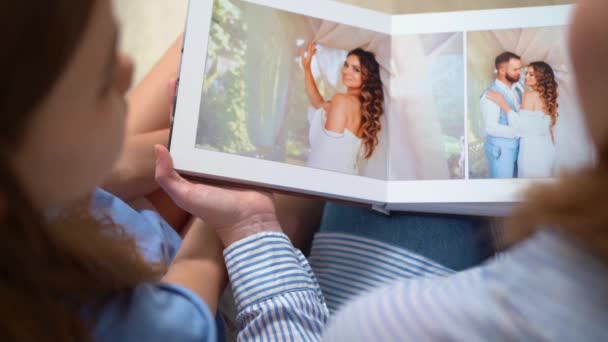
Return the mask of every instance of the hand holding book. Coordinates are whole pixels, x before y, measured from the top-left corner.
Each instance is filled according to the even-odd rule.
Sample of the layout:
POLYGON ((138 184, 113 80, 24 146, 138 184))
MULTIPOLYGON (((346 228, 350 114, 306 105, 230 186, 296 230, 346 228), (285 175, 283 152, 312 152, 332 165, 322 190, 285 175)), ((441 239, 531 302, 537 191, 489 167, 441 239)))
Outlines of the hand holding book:
POLYGON ((261 232, 272 231, 282 232, 276 216, 274 201, 272 194, 258 191, 223 188, 201 184, 191 183, 180 176, 173 168, 173 162, 167 149, 161 145, 156 145, 155 150, 157 156, 156 171, 156 179, 159 184, 178 206, 193 215, 200 218, 214 228, 225 247, 244 238, 261 232))

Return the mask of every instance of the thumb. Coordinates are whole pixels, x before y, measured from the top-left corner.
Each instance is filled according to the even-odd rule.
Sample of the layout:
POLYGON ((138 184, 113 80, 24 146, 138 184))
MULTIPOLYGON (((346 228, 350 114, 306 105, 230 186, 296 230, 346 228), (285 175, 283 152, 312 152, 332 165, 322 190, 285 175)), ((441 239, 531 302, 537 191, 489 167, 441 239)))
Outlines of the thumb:
POLYGON ((185 204, 183 200, 187 197, 188 187, 192 185, 180 176, 173 168, 173 162, 170 154, 166 147, 159 145, 155 145, 156 160, 155 179, 160 186, 176 203, 180 207, 185 204))
POLYGON ((156 158, 156 163, 155 176, 157 181, 165 181, 171 174, 174 171, 173 166, 173 162, 171 157, 166 147, 158 144, 154 146, 156 158))

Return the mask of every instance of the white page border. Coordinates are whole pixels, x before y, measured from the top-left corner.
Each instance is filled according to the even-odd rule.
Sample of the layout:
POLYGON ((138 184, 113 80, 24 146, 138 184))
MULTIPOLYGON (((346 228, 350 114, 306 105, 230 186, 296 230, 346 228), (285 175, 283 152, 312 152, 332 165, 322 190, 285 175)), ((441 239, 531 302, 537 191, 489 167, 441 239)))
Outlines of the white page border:
MULTIPOLYGON (((223 180, 238 179, 244 183, 287 191, 295 191, 311 195, 329 197, 343 200, 382 204, 386 198, 385 181, 280 163, 201 149, 195 147, 205 66, 201 61, 206 61, 208 39, 213 1, 190 1, 189 12, 184 47, 184 54, 180 73, 179 94, 176 105, 176 113, 173 124, 173 133, 180 131, 180 135, 172 134, 171 143, 171 152, 176 170, 185 174, 223 180), (201 170, 200 174, 191 170, 201 170), (190 112, 185 108, 196 109, 190 112)), ((271 3, 274 1, 257 1, 271 3)))
POLYGON ((477 179, 473 180, 428 180, 406 181, 391 181, 388 192, 388 202, 405 204, 410 203, 473 203, 496 202, 504 203, 517 202, 522 191, 531 185, 541 182, 550 182, 555 181, 552 179, 477 179))
POLYGON ((491 30, 560 26, 568 24, 575 5, 553 5, 547 6, 467 11, 394 15, 391 19, 392 24, 391 35, 397 35, 454 32, 484 31, 491 30))
MULTIPOLYGON (((245 162, 242 156, 199 149, 195 146, 205 66, 207 48, 213 2, 209 0, 190 0, 179 87, 173 131, 182 133, 172 135, 170 144, 176 170, 187 174, 225 180, 236 179, 242 182, 282 190, 375 204, 388 203, 453 203, 516 202, 521 190, 535 181, 529 180, 446 180, 384 181, 251 158, 245 162), (186 108, 197 109, 188 113, 186 108), (190 170, 202 170, 198 174, 190 170)), ((566 25, 574 5, 440 13, 414 14, 393 16, 331 1, 317 0, 241 0, 384 33, 401 34, 416 34, 444 32, 482 31, 487 30, 566 25), (551 11, 551 16, 546 15, 547 10, 551 11), (529 19, 536 16, 535 21, 529 19)))

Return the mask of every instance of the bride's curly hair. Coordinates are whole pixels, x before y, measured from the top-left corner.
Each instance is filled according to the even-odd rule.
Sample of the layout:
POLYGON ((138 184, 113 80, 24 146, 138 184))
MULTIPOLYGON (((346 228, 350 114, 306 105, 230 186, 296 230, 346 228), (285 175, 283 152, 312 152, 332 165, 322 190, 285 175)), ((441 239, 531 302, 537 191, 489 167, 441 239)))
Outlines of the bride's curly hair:
POLYGON ((365 147, 365 159, 370 159, 379 142, 378 136, 382 127, 380 119, 384 112, 384 99, 383 86, 380 75, 380 67, 373 53, 358 48, 349 52, 348 56, 354 55, 358 57, 361 65, 363 84, 359 98, 361 105, 362 124, 361 127, 363 143, 365 147))
POLYGON ((541 61, 530 63, 529 67, 533 68, 537 83, 536 90, 539 92, 544 104, 544 109, 551 119, 551 123, 550 127, 552 138, 554 129, 557 122, 559 104, 557 103, 558 93, 558 85, 556 81, 554 72, 550 65, 541 61))

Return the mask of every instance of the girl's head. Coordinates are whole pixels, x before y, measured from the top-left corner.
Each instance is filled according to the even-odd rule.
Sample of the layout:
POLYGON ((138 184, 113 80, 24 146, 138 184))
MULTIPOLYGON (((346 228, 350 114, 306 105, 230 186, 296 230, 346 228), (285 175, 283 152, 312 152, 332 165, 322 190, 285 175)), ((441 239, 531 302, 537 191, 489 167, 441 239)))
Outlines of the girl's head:
POLYGON ((0 340, 36 340, 69 341, 86 339, 89 333, 82 316, 85 306, 89 312, 109 296, 127 291, 140 281, 158 279, 159 269, 146 264, 140 256, 133 240, 118 227, 106 220, 100 222, 92 217, 85 203, 81 204, 110 170, 120 151, 124 138, 126 108, 124 95, 130 83, 132 64, 117 54, 117 29, 110 0, 70 0, 24 1, 9 0, 0 2, 0 35, 3 46, 0 52, 0 65, 3 69, 0 87, 0 224, 3 234, 0 244, 2 279, 0 286, 0 340), (49 208, 70 210, 69 216, 60 213, 57 220, 52 223, 45 218, 45 211, 49 208))
POLYGON ((530 63, 526 73, 526 85, 540 94, 543 104, 544 110, 551 118, 551 128, 552 130, 557 121, 558 111, 559 106, 557 101, 558 97, 558 85, 556 81, 554 72, 550 65, 541 61, 530 63))
POLYGON ((124 139, 126 109, 124 95, 130 85, 132 66, 127 59, 119 56, 117 52, 118 29, 112 13, 112 3, 108 0, 57 0, 40 3, 5 1, 0 6, 2 15, 1 34, 4 47, 0 56, 0 65, 5 66, 0 93, 0 111, 2 119, 0 148, 6 168, 10 168, 37 208, 65 207, 89 194, 110 170, 120 151, 124 139))
POLYGON ((383 86, 380 74, 380 67, 373 53, 358 48, 349 52, 342 71, 343 79, 344 84, 351 90, 358 89, 361 106, 361 113, 362 117, 361 130, 365 151, 364 155, 366 159, 370 158, 378 144, 378 135, 381 129, 380 117, 384 114, 384 101, 383 86))

